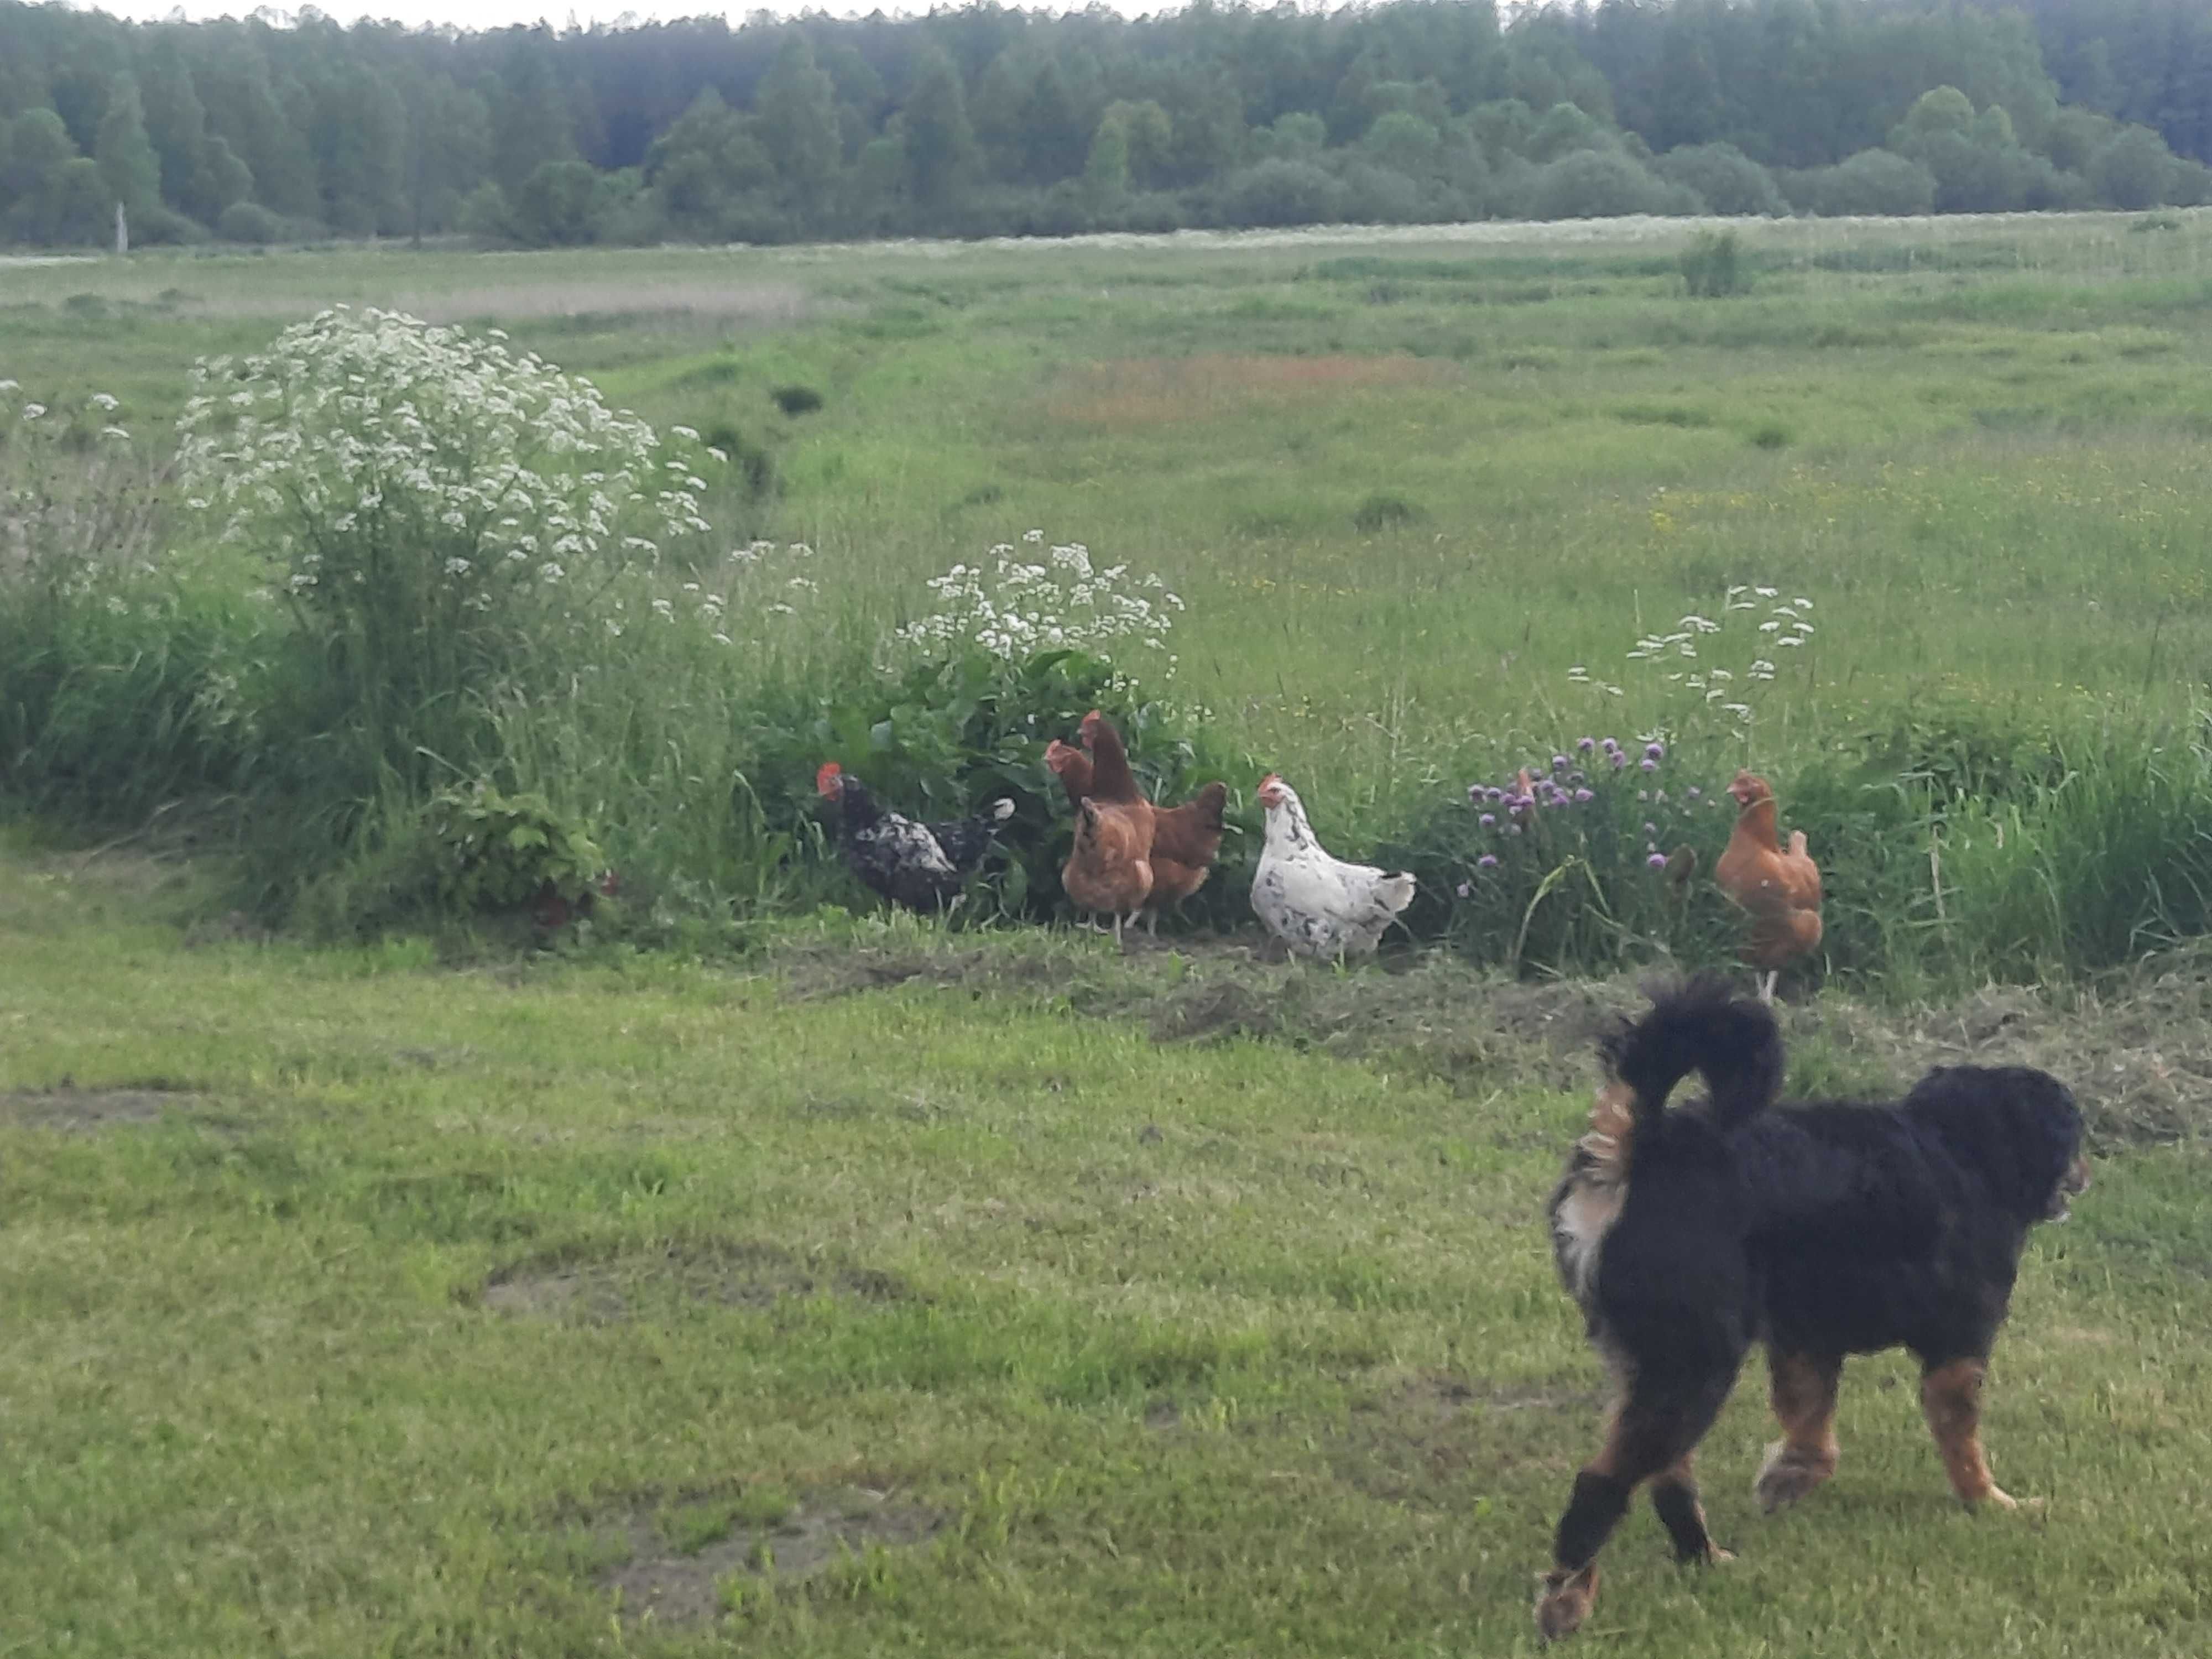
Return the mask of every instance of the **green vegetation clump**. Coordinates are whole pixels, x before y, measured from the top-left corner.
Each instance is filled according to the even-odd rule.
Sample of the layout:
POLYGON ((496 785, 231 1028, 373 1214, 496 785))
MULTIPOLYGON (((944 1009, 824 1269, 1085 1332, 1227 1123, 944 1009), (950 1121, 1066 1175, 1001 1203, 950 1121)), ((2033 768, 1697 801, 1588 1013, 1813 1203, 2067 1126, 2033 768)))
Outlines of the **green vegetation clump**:
POLYGON ((1739 238, 1734 231, 1698 232, 1680 257, 1680 270, 1688 294, 1694 298, 1722 298, 1748 293, 1753 286, 1750 267, 1739 238))

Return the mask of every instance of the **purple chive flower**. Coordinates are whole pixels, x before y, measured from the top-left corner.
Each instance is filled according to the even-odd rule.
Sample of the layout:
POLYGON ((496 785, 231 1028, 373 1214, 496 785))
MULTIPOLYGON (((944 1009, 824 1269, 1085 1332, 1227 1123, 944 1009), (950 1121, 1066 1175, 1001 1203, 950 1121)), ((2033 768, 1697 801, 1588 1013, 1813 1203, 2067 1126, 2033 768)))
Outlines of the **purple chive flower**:
POLYGON ((1492 803, 1496 804, 1504 801, 1505 793, 1501 787, 1492 786, 1486 790, 1486 798, 1492 803))
POLYGON ((1463 900, 1470 897, 1472 894, 1472 888, 1469 883, 1462 882, 1457 885, 1455 890, 1457 896, 1463 900))
POLYGON ((1578 739, 1576 746, 1579 753, 1589 753, 1595 746, 1595 739, 1585 735, 1578 739))
POLYGON ((1686 795, 1689 799, 1695 800, 1701 798, 1702 791, 1698 786, 1690 786, 1686 790, 1686 795))
POLYGON ((1646 820, 1643 826, 1644 832, 1648 836, 1656 836, 1656 827, 1654 823, 1646 820))
POLYGON ((1494 827, 1497 822, 1496 815, 1487 812, 1483 812, 1479 818, 1479 824, 1482 827, 1486 829, 1494 827))
POLYGON ((1620 769, 1626 764, 1627 756, 1618 749, 1609 751, 1611 765, 1616 770, 1620 769))
POLYGON ((1578 804, 1587 803, 1595 799, 1594 793, 1586 787, 1575 790, 1573 799, 1578 804))
POLYGON ((1478 869, 1486 869, 1497 867, 1498 861, 1495 855, 1485 854, 1477 860, 1478 869))
POLYGON ((1554 754, 1551 760, 1552 769, 1556 772, 1565 772, 1570 765, 1569 758, 1563 754, 1554 754))
POLYGON ((1601 740, 1601 747, 1609 755, 1617 752, 1620 747, 1615 738, 1607 736, 1601 740))
POLYGON ((1656 772, 1659 763, 1655 759, 1647 757, 1639 763, 1641 769, 1647 773, 1656 772))
POLYGON ((1646 757, 1655 762, 1663 758, 1666 751, 1663 744, 1654 740, 1647 744, 1644 751, 1646 757))
POLYGON ((1655 850, 1650 854, 1646 861, 1649 867, 1655 869, 1664 869, 1668 861, 1667 856, 1655 850))
POLYGON ((1469 786, 1467 792, 1470 802, 1479 804, 1486 799, 1484 787, 1478 784, 1469 786))
POLYGON ((1568 773, 1567 782, 1571 784, 1581 784, 1586 781, 1585 774, 1579 769, 1568 773))

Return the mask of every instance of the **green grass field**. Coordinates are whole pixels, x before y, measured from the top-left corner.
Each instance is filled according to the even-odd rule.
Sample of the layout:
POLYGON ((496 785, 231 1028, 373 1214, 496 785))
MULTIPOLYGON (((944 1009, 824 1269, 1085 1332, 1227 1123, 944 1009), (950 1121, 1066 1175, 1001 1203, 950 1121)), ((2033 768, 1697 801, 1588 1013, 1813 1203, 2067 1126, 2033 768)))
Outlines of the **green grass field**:
POLYGON ((1753 752, 1800 747, 1876 706, 1938 694, 2078 714, 2186 703, 2212 639, 2212 593, 2199 551, 2212 525, 2212 488, 2196 459, 2212 422, 2212 213, 1750 227, 1757 281, 1746 297, 1691 301, 1674 268, 1679 226, 1492 227, 1480 241, 1337 236, 1188 237, 1146 246, 1051 245, 483 255, 405 250, 76 263, 9 270, 8 368, 32 394, 100 385, 156 422, 179 408, 193 356, 250 350, 322 303, 395 305, 440 320, 491 322, 653 420, 732 428, 773 454, 781 491, 732 527, 811 543, 867 628, 921 608, 924 578, 1033 527, 1167 577, 1186 599, 1177 684, 1238 750, 1296 778, 1326 836, 1599 719, 1656 724, 1662 700, 1622 659, 1640 630, 1717 604, 1729 581, 1768 582, 1817 601, 1822 637, 1767 695, 1753 752), (819 412, 786 417, 768 393, 798 383, 823 394, 819 412), (1631 693, 1617 704, 1565 681, 1577 662, 1631 693))
MULTIPOLYGON (((9 1589, 0 1635, 15 1651, 98 1654, 1492 1654, 1534 1648, 1527 1602, 1570 1478, 1596 1438, 1600 1376, 1551 1273, 1540 1206, 1587 1101, 1575 1015, 1629 994, 1274 970, 1220 957, 1116 962, 1080 942, 951 945, 913 927, 800 939, 752 973, 641 957, 441 971, 408 946, 318 953, 195 924, 204 893, 164 863, 16 849, 0 883, 0 1183, 4 1183, 9 1589), (1226 1009, 1289 1011, 1277 1039, 1205 1035, 1226 1009)), ((2199 1103, 2176 1142, 2142 1136, 2095 1088, 2102 1156, 2074 1224, 2038 1231, 1994 1372, 1986 1430, 1998 1476, 2033 1511, 1970 1516, 1950 1500, 1902 1361, 1857 1361, 1846 1377, 1838 1479, 1784 1519, 1760 1519, 1747 1489, 1771 1426, 1749 1375, 1702 1460, 1710 1510, 1735 1565, 1685 1575, 1641 1508, 1611 1548, 1591 1649, 1635 1654, 2191 1655, 2212 1638, 2204 1563, 2212 1367, 2197 1308, 2212 1247, 2199 1103)), ((1804 1078, 1900 1075, 1870 1017, 1832 997, 1791 1016, 1804 1078)), ((2202 1017, 2136 1060, 2203 1063, 2202 1017)), ((1925 1028, 1944 1052, 1994 1053, 1954 1011, 1925 1028)))
MULTIPOLYGON (((0 1421, 7 1458, 0 1655, 1485 1654, 1533 1650, 1528 1602, 1574 1469, 1597 1443, 1601 1375, 1552 1272, 1540 1211, 1595 1079, 1587 1033, 1633 981, 1508 983, 1429 953, 1347 975, 1267 964, 1233 933, 1118 957, 1091 937, 819 915, 751 925, 745 954, 382 943, 316 950, 227 913, 226 861, 158 823, 150 836, 0 826, 0 1421)), ((35 398, 112 392, 148 433, 180 409, 195 356, 248 351, 331 301, 498 325, 654 420, 733 432, 773 466, 775 489, 720 501, 724 532, 812 544, 823 629, 866 641, 927 604, 926 578, 1032 527, 1166 577, 1185 599, 1176 686, 1226 753, 1297 781, 1325 838, 1354 854, 1466 784, 1588 730, 1680 729, 1682 696, 1628 647, 1746 581, 1811 599, 1820 632, 1762 693, 1747 733, 1698 726, 1709 754, 1769 763, 1840 751, 1863 727, 1963 707, 2002 732, 2063 728, 2073 762, 2139 742, 2150 784, 2112 769, 2052 798, 2120 887, 2140 844, 2195 834, 2176 757, 2199 753, 2212 610, 2203 549, 2212 522, 2212 212, 2159 216, 1750 227, 1751 294, 1692 301, 1674 270, 1681 227, 1638 225, 1035 246, 494 256, 382 250, 0 266, 0 372, 35 398), (803 385, 823 407, 786 415, 770 393, 803 385)), ((1591 1650, 1646 1655, 2195 1656, 2212 1646, 2212 1353, 2205 1333, 2212 975, 2188 944, 2149 963, 2039 988, 1951 988, 1933 1003, 1878 969, 1787 1011, 1796 1087, 1885 1090, 1943 1059, 2043 1063, 2076 1085, 2093 1118, 2097 1178, 2069 1226, 2038 1230, 1992 1375, 1986 1438, 2021 1515, 1967 1515, 1951 1501, 1898 1356, 1852 1364, 1835 1482, 1774 1522, 1748 1496, 1771 1424, 1750 1371, 1700 1461, 1725 1570, 1679 1573, 1642 1507, 1608 1549, 1591 1650)), ((2004 802, 1861 863, 1832 831, 1833 935, 1954 926, 1960 894, 2002 893, 2027 915, 2051 896, 2004 802)), ((2004 754, 1960 758, 1962 787, 2003 773, 2004 754)))

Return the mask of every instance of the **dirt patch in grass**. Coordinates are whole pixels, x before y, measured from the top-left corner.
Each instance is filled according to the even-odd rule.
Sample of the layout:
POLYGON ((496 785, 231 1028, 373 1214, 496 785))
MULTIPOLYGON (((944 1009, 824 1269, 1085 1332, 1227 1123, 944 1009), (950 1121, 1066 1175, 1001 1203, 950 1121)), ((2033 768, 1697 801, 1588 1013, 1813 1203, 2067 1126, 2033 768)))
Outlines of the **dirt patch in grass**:
POLYGON ((1435 362, 1403 354, 1376 355, 1261 356, 1210 353, 1185 357, 1126 359, 1084 366, 1062 374, 1046 394, 1045 408, 1051 419, 1075 424, 1116 427, 1146 427, 1217 417, 1230 410, 1245 405, 1322 400, 1355 391, 1437 382, 1447 371, 1435 362))
POLYGON ((127 1125, 155 1123, 171 1112, 189 1111, 204 1103, 206 1097, 192 1091, 161 1082, 106 1089, 83 1089, 66 1081, 52 1088, 0 1092, 0 1121, 73 1132, 90 1133, 127 1125))
POLYGON ((911 1547, 926 1540, 945 1524, 944 1516, 877 1489, 855 1486, 795 1496, 758 1486, 684 1494, 667 1500, 647 1495, 592 1522, 596 1540, 615 1559, 596 1574, 599 1583, 617 1595, 622 1618, 666 1626, 696 1625, 715 1620, 741 1600, 747 1588, 803 1583, 846 1566, 860 1570, 870 1552, 911 1547))
POLYGON ((896 1274, 863 1267, 810 1263, 779 1246, 750 1242, 710 1241, 679 1243, 599 1256, 572 1250, 538 1255, 498 1270, 486 1281, 480 1296, 483 1308, 509 1316, 599 1323, 641 1317, 657 1307, 688 1304, 760 1309, 787 1297, 828 1294, 872 1304, 915 1299, 915 1291, 896 1274))

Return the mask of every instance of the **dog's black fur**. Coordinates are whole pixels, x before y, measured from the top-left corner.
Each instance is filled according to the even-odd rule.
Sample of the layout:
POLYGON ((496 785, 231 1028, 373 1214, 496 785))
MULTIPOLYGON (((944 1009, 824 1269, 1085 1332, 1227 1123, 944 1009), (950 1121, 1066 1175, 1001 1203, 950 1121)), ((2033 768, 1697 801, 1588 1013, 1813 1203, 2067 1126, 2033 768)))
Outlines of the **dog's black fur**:
POLYGON ((2032 1068, 1945 1067, 1929 1073, 1899 1103, 1778 1104, 1783 1048, 1771 1011, 1709 974, 1659 993, 1649 1014, 1607 1039, 1602 1049, 1612 1075, 1550 1206, 1557 1265, 1621 1392, 1603 1451, 1577 1475, 1536 1611, 1547 1637, 1564 1636, 1582 1622, 1595 1594, 1595 1556, 1644 1480, 1680 1559, 1724 1560, 1707 1532, 1690 1464, 1754 1340, 1768 1347, 1774 1407, 1786 1435, 1770 1452, 1755 1490, 1770 1512, 1808 1492, 1834 1470, 1834 1393, 1845 1355, 1903 1346, 1922 1362, 1923 1406, 1960 1498, 2012 1504, 1990 1480, 1977 1437, 1981 1372, 2005 1313, 2028 1229, 2039 1220, 2064 1218, 2067 1198, 2087 1186, 2080 1115, 2066 1087, 2032 1068), (1705 1079, 1708 1098, 1670 1112, 1667 1097, 1692 1071, 1705 1079))

